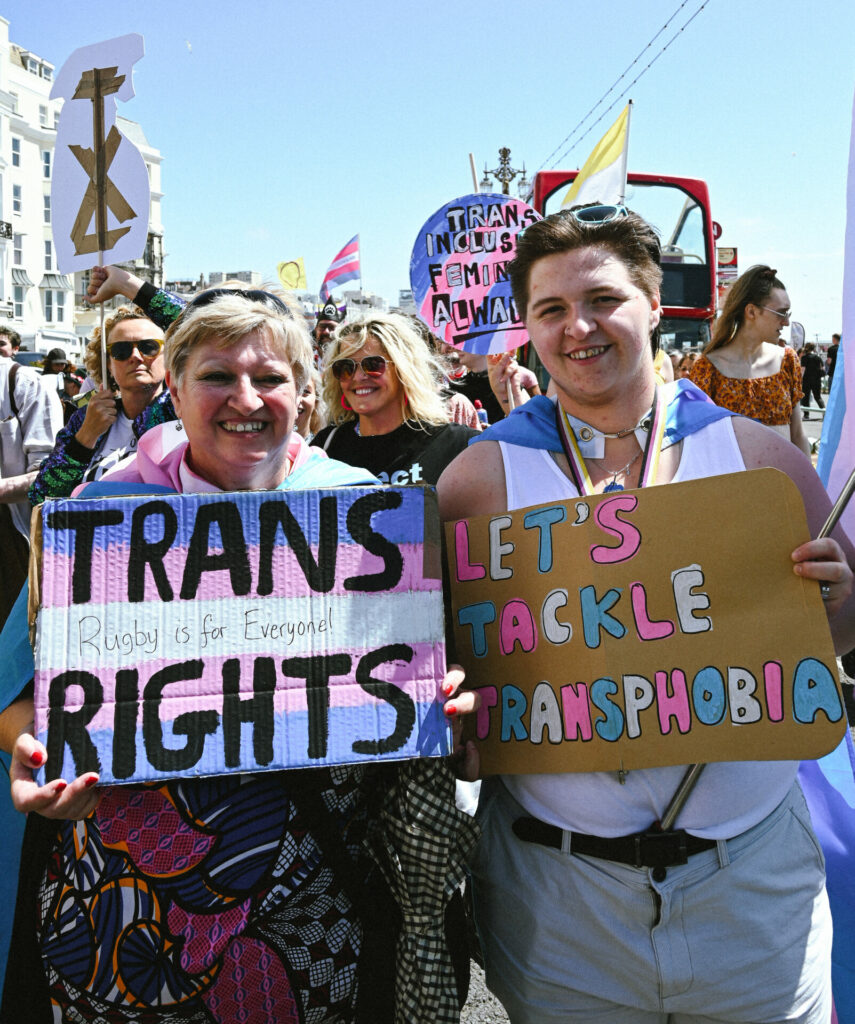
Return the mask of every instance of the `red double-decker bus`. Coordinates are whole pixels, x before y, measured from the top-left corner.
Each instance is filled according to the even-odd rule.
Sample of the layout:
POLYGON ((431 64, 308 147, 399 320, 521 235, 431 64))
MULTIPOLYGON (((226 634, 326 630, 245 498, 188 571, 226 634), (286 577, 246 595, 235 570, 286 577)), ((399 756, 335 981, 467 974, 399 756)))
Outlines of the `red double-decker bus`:
MULTIPOLYGON (((719 230, 711 218, 708 188, 703 180, 665 175, 630 173, 627 179, 626 206, 639 214, 657 229, 661 237, 663 278, 661 294, 663 313, 661 324, 662 344, 668 348, 700 349, 709 341, 711 324, 716 312, 716 274, 715 239, 719 230)), ((547 215, 561 210, 561 200, 579 172, 575 171, 540 171, 535 177, 532 204, 541 214, 547 215)))

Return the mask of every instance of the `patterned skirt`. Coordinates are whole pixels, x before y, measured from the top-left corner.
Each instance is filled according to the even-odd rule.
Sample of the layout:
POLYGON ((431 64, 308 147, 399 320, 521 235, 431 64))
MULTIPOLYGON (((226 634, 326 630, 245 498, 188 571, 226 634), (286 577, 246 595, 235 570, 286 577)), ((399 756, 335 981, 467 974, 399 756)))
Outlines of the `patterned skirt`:
POLYGON ((74 1022, 168 1024, 179 1021, 256 1024, 329 1024, 354 1020, 356 971, 363 931, 345 887, 325 856, 306 814, 306 781, 314 804, 321 802, 355 862, 359 864, 363 825, 359 795, 364 769, 352 767, 243 775, 106 789, 95 815, 84 821, 62 823, 37 895, 36 931, 55 1019, 74 1022), (294 783, 300 784, 304 797, 295 801, 294 783))

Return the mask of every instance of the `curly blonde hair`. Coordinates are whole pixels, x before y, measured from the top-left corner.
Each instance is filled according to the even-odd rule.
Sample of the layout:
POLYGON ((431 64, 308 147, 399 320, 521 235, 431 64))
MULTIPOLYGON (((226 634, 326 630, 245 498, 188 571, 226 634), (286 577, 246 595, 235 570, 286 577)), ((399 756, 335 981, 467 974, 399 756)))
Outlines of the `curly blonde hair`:
POLYGON ((323 380, 323 397, 331 422, 339 425, 357 417, 353 410, 342 408, 342 387, 332 372, 332 364, 338 359, 348 357, 359 350, 372 338, 378 342, 402 384, 407 403, 404 419, 426 425, 444 424, 449 422, 448 408, 440 394, 444 377, 443 365, 406 317, 398 314, 371 313, 353 322, 341 325, 336 331, 324 354, 323 380))
MULTIPOLYGON (((102 387, 101 332, 100 325, 95 327, 84 351, 84 363, 87 373, 102 387)), ((122 321, 136 319, 149 320, 143 310, 135 306, 120 306, 109 316, 105 319, 104 328, 106 342, 109 342, 110 335, 114 327, 122 321)), ((108 368, 108 386, 114 390, 119 389, 108 368)))

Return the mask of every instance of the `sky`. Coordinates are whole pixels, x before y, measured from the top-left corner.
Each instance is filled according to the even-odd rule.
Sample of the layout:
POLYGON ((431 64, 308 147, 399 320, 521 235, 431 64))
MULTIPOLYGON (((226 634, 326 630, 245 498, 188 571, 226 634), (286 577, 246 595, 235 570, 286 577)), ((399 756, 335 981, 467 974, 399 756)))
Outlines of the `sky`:
POLYGON ((135 66, 135 98, 119 107, 119 114, 140 122, 151 144, 162 150, 165 271, 170 280, 253 268, 272 281, 279 261, 302 256, 314 291, 336 252, 355 234, 361 235, 363 286, 393 303, 408 281, 409 256, 420 226, 444 203, 473 190, 468 154, 473 151, 479 169, 497 166, 499 147, 510 147, 512 166, 537 170, 594 107, 642 50, 642 56, 571 140, 580 140, 557 166, 578 168, 629 97, 633 99, 629 170, 703 178, 709 184, 713 217, 723 228, 718 245, 738 247, 740 271, 757 262, 775 266, 810 341, 840 330, 846 195, 855 72, 855 5, 851 1, 755 0, 529 0, 529 4, 436 0, 431 5, 327 0, 299 4, 289 0, 148 0, 139 4, 56 0, 0 0, 12 41, 59 66, 76 48, 132 31, 145 36, 146 57, 135 66), (582 133, 655 57, 655 62, 590 134, 582 133))

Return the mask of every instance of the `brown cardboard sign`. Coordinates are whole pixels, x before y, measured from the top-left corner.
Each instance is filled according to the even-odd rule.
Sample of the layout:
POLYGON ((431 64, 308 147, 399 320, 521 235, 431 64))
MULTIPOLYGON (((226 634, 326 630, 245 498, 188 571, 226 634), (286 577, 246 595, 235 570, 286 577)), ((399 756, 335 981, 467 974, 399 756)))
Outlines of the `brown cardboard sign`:
POLYGON ((843 736, 846 720, 827 619, 816 581, 801 580, 793 571, 791 552, 810 537, 800 493, 785 473, 767 469, 553 503, 446 524, 456 655, 483 701, 469 732, 479 741, 483 774, 633 769, 697 762, 815 758, 829 752, 843 736))

